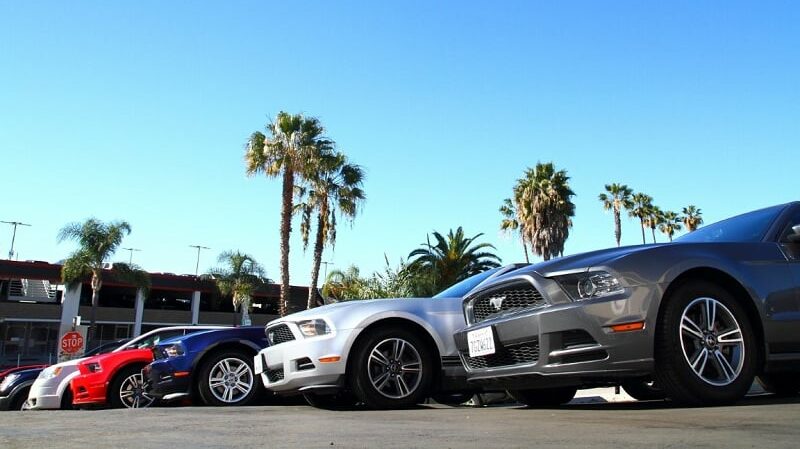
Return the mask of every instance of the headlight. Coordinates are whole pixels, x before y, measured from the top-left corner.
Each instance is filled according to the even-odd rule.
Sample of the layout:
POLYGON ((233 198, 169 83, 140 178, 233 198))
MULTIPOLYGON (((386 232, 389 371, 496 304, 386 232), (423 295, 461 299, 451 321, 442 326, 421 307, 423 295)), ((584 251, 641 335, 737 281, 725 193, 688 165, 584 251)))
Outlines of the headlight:
POLYGON ((183 356, 185 352, 183 346, 180 344, 174 344, 163 347, 162 348, 163 353, 168 357, 172 358, 173 357, 183 356))
POLYGON ((102 371, 102 369, 101 365, 97 362, 93 362, 85 364, 86 369, 91 373, 94 373, 102 371))
POLYGON ((19 374, 13 373, 8 375, 7 375, 0 384, 0 391, 5 391, 19 376, 19 374))
POLYGON ((297 324, 301 333, 307 337, 311 337, 323 335, 327 334, 331 332, 331 330, 326 321, 322 319, 314 319, 312 320, 308 320, 298 321, 297 324))
POLYGON ((44 380, 48 380, 53 378, 59 375, 62 371, 64 367, 58 366, 52 366, 43 370, 37 378, 44 380))
POLYGON ((558 276, 554 278, 569 296, 574 300, 584 300, 611 295, 622 292, 624 290, 617 278, 605 271, 594 271, 558 276))

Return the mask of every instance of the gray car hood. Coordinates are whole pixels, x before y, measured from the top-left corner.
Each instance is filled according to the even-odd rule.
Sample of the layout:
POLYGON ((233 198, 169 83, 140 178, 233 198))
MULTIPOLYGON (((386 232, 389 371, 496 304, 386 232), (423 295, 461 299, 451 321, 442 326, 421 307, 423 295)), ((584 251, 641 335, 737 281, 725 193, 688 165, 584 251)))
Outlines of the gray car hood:
POLYGON ((574 271, 602 265, 629 255, 646 251, 651 251, 655 249, 670 244, 651 244, 645 245, 630 246, 606 249, 573 255, 554 259, 549 261, 538 263, 529 268, 543 276, 547 277, 557 273, 574 271))

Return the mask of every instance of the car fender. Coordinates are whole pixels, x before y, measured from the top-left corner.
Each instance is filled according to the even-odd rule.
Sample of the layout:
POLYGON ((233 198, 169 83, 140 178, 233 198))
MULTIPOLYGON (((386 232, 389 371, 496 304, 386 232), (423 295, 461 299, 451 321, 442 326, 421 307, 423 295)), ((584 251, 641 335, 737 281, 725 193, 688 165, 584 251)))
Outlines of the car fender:
POLYGON ((59 384, 57 390, 58 397, 63 399, 64 394, 67 389, 70 388, 70 384, 73 379, 81 374, 79 370, 76 370, 65 377, 59 384))
MULTIPOLYGON (((14 398, 19 394, 20 394, 23 389, 28 388, 32 385, 35 380, 36 379, 31 379, 22 382, 14 387, 7 397, 10 398, 14 398)), ((27 394, 26 397, 27 399, 27 394)))
MULTIPOLYGON (((429 322, 418 315, 407 311, 397 310, 390 311, 385 311, 373 314, 363 320, 359 323, 358 328, 362 330, 379 321, 386 319, 404 319, 412 322, 423 328, 435 342, 439 354, 442 355, 449 353, 446 345, 439 334, 429 322)), ((355 336, 352 341, 348 341, 349 346, 346 348, 348 355, 355 340, 355 336)))
POLYGON ((231 344, 231 343, 238 344, 251 348, 257 354, 262 348, 250 341, 243 339, 231 338, 229 339, 221 340, 207 346, 195 356, 192 362, 192 373, 194 373, 198 363, 208 354, 222 345, 231 344))
POLYGON ((152 356, 149 358, 140 356, 136 356, 126 360, 114 367, 106 378, 106 384, 108 385, 121 370, 131 365, 140 363, 146 365, 153 361, 152 356))

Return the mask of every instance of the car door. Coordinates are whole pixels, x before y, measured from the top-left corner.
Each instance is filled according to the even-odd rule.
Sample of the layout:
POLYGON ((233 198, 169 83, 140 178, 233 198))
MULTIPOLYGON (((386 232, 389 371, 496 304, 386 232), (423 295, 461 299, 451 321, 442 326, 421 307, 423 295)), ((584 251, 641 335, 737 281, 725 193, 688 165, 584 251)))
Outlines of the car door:
POLYGON ((787 264, 792 277, 793 292, 789 293, 788 298, 793 298, 791 304, 785 304, 784 310, 781 314, 781 331, 775 344, 771 344, 770 352, 787 353, 796 353, 800 357, 800 206, 794 206, 793 210, 790 211, 781 228, 778 239, 778 243, 787 260, 787 264))

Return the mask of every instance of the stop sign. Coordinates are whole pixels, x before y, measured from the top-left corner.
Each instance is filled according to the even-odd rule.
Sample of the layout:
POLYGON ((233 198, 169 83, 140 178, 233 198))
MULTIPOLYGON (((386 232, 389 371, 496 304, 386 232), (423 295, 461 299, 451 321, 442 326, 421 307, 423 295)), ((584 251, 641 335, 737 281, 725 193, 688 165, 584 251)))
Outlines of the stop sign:
POLYGON ((83 348, 84 342, 84 338, 80 333, 75 331, 71 331, 64 334, 61 339, 60 345, 63 352, 69 354, 74 354, 78 352, 83 348))

